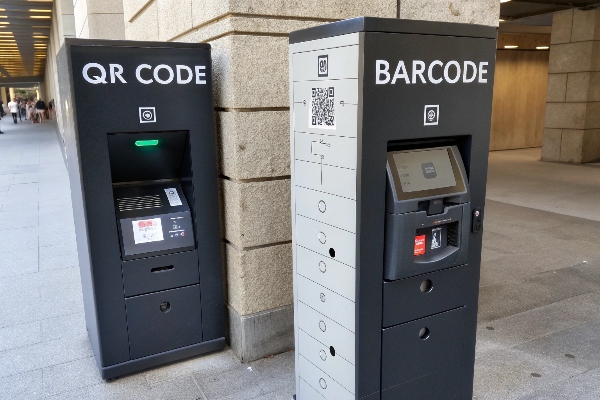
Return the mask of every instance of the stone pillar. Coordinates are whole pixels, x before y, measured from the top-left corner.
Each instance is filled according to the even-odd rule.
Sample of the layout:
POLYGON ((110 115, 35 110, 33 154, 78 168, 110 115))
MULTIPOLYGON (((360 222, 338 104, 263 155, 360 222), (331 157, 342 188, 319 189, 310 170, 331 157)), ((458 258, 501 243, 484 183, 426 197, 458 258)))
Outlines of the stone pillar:
MULTIPOLYGON (((76 37, 80 38, 101 39, 125 39, 125 28, 123 18, 123 4, 133 2, 132 0, 73 0, 75 23, 76 37)), ((172 24, 177 24, 175 19, 172 24)), ((134 2, 139 3, 139 1, 134 2)))
MULTIPOLYGON (((213 50, 214 86, 222 195, 222 210, 227 288, 227 308, 229 315, 229 341, 236 355, 244 362, 291 349, 294 345, 290 191, 288 39, 289 32, 337 20, 365 15, 393 18, 398 16, 398 0, 307 0, 302 2, 281 0, 233 0, 228 2, 204 0, 126 0, 124 6, 126 39, 179 41, 192 43, 209 42, 213 50)), ((446 0, 433 0, 434 6, 422 7, 422 0, 402 0, 403 17, 484 24, 498 26, 499 0, 455 0, 450 10, 446 0)))
POLYGON ((15 92, 14 88, 10 87, 9 90, 9 97, 8 101, 10 102, 11 101, 15 98, 15 92))
POLYGON ((600 160, 600 9, 590 11, 570 10, 554 14, 551 39, 549 66, 548 89, 542 155, 542 160, 581 163, 591 162, 600 160))
POLYGON ((0 87, 0 94, 2 103, 5 105, 8 103, 6 93, 6 88, 4 87, 0 87))

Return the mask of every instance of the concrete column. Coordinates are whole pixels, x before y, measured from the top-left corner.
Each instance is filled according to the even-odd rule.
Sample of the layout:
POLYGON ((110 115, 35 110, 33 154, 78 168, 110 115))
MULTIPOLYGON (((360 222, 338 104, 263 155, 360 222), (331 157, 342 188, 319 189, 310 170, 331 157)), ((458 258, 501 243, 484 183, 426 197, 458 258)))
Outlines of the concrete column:
POLYGON ((9 88, 9 98, 8 100, 9 102, 13 100, 14 97, 15 99, 15 92, 14 88, 10 87, 12 88, 9 88))
MULTIPOLYGON (((131 0, 73 0, 76 37, 96 39, 125 39, 125 29, 123 17, 123 5, 131 0)), ((176 25, 176 19, 172 22, 176 25)), ((139 1, 134 2, 139 4, 139 1)))
MULTIPOLYGON (((302 2, 249 0, 216 1, 206 0, 137 0, 124 2, 125 38, 135 40, 159 40, 212 43, 214 84, 222 195, 222 204, 230 345, 241 361, 249 361, 288 350, 294 347, 290 191, 288 45, 288 32, 329 22, 363 15, 393 18, 398 16, 398 0, 307 0, 302 2)), ((448 1, 433 0, 424 8, 421 0, 401 0, 405 18, 414 18, 479 23, 498 26, 499 2, 495 0, 470 1, 466 0, 453 1, 453 11, 448 11, 448 1)))
POLYGON ((4 87, 0 87, 0 94, 2 102, 5 106, 8 103, 6 93, 6 88, 4 87))
POLYGON ((600 9, 590 11, 570 10, 554 14, 551 39, 549 66, 548 89, 542 156, 542 160, 581 163, 600 161, 600 9))

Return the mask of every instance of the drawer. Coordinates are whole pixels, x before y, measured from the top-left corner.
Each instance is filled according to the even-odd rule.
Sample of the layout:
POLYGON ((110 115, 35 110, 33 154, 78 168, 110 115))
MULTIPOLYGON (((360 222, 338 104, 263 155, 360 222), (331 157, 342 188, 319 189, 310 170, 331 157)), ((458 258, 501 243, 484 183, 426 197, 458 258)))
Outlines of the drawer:
POLYGON ((200 293, 199 284, 183 288, 175 289, 133 297, 125 300, 126 307, 131 359, 135 359, 202 342, 202 334, 200 300, 200 293))
POLYGON ((356 201, 337 196, 300 187, 295 187, 295 206, 296 214, 312 219, 352 232, 356 232, 356 201))
POLYGON ((324 164, 352 169, 357 169, 357 139, 354 137, 345 137, 298 132, 294 132, 294 159, 320 163, 322 159, 324 164))
POLYGON ((296 269, 297 273, 315 282, 352 301, 355 301, 355 291, 356 273, 355 269, 302 247, 297 246, 296 257, 296 269))
MULTIPOLYGON (((355 400, 355 396, 326 374, 311 363, 304 357, 301 354, 298 358, 298 375, 310 386, 326 399, 331 400, 355 400)), ((301 400, 313 400, 309 398, 310 399, 298 399, 301 400)))
POLYGON ((350 331, 331 319, 317 312, 303 303, 297 302, 298 324, 298 328, 307 333, 314 338, 327 347, 332 346, 336 349, 336 354, 355 365, 355 334, 350 331))
POLYGON ((309 385, 304 379, 300 378, 299 381, 299 392, 297 396, 296 395, 296 400, 306 400, 325 399, 320 393, 309 385))
POLYGON ((304 332, 299 330, 299 348, 296 350, 309 361, 350 392, 354 394, 355 388, 355 367, 347 361, 335 354, 335 349, 326 347, 304 332))
POLYGON ((315 133, 347 137, 357 137, 358 121, 358 80, 354 79, 345 80, 310 82, 294 82, 293 125, 293 132, 315 133))
POLYGON ((386 390, 381 393, 381 400, 396 400, 400 399, 421 400, 441 399, 448 400, 452 399, 461 400, 470 398, 463 393, 471 392, 472 382, 464 363, 462 366, 450 368, 412 380, 404 384, 395 386, 386 390))
MULTIPOLYGON (((294 67, 293 74, 293 81, 299 81, 325 79, 335 79, 358 78, 359 58, 359 45, 352 45, 354 46, 338 47, 292 54, 294 67), (327 77, 319 77, 319 63, 321 60, 321 67, 323 67, 322 61, 326 56, 327 77)), ((348 42, 348 38, 341 38, 344 42, 348 42)), ((321 69, 321 75, 324 75, 325 70, 321 69)), ((355 40, 358 41, 358 36, 355 40)))
POLYGON ((326 316, 353 332, 355 331, 355 303, 299 275, 295 275, 298 282, 297 291, 298 300, 322 314, 326 316))
POLYGON ((464 359, 465 327, 465 319, 466 307, 461 308, 385 329, 382 334, 382 391, 425 375, 437 373, 454 365, 460 364, 464 359))
POLYGON ((153 257, 131 260, 122 262, 122 266, 125 296, 127 297, 195 284, 199 282, 198 260, 197 251, 193 251, 185 252, 153 257))
POLYGON ((295 236, 297 244, 308 249, 353 267, 355 266, 356 252, 356 234, 337 228, 300 216, 296 216, 295 221, 295 236))
POLYGON ((292 179, 294 185, 311 189, 355 200, 356 198, 356 170, 310 162, 294 160, 294 169, 292 179))
POLYGON ((383 304, 383 326, 388 327, 412 320, 463 306, 466 301, 465 297, 468 292, 464 290, 468 275, 468 266, 464 265, 436 272, 384 283, 383 304))

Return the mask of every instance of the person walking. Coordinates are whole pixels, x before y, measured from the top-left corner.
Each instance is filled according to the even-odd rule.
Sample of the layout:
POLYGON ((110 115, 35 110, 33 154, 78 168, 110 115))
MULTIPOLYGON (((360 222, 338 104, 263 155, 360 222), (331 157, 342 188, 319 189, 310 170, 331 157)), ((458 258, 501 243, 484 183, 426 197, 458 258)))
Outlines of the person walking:
POLYGON ((45 117, 46 105, 44 101, 40 99, 36 102, 35 106, 39 120, 40 123, 45 123, 45 117))
POLYGON ((14 123, 16 124, 17 122, 18 105, 16 101, 16 98, 13 98, 11 102, 8 103, 8 108, 12 115, 14 123))

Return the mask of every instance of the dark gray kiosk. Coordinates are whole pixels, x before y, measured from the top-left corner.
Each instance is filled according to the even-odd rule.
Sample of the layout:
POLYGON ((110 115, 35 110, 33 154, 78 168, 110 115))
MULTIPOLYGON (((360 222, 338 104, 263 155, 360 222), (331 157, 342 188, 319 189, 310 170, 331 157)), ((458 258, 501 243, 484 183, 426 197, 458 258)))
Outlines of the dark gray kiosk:
POLYGON ((66 39, 59 53, 58 68, 67 162, 70 179, 87 328, 98 366, 104 379, 110 379, 146 368, 219 349, 224 346, 224 327, 221 256, 210 48, 208 44, 188 44, 66 39))
POLYGON ((290 39, 292 198, 296 356, 296 394, 298 400, 327 399, 331 400, 472 399, 478 291, 497 29, 483 26, 392 19, 358 18, 291 33, 290 39))

